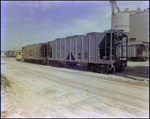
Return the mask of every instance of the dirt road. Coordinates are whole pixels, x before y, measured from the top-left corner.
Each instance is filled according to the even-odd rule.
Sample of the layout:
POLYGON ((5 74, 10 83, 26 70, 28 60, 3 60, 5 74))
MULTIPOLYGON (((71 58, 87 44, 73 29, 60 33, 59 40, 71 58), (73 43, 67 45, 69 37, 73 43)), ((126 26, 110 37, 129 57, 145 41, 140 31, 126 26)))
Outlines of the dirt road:
POLYGON ((16 61, 15 58, 11 58, 1 57, 1 73, 10 81, 11 87, 5 91, 1 92, 2 97, 1 100, 1 117, 65 117, 149 117, 149 62, 129 62, 127 67, 123 73, 108 74, 102 74, 85 71, 53 67, 44 65, 40 65, 16 61))

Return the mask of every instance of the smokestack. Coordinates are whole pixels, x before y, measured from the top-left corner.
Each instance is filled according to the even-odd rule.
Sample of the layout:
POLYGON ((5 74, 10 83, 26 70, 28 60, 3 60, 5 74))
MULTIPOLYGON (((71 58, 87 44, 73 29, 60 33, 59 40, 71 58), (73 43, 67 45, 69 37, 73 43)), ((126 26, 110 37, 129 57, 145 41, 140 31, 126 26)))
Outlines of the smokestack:
POLYGON ((19 31, 19 48, 21 51, 21 31, 19 31))

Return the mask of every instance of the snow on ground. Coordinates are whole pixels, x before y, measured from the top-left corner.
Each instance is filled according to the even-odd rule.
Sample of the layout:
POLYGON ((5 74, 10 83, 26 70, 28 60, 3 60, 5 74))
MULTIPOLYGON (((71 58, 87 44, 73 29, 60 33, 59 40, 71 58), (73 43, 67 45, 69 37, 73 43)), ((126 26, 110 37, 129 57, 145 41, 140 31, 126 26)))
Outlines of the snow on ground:
POLYGON ((128 66, 123 73, 108 74, 101 74, 92 72, 62 68, 34 64, 22 62, 18 62, 13 58, 1 57, 1 73, 10 81, 11 87, 6 89, 6 91, 1 90, 1 117, 9 118, 16 117, 23 118, 32 117, 32 118, 37 117, 94 117, 134 117, 149 117, 149 62, 128 62, 128 66), (144 72, 146 72, 144 76, 144 72))

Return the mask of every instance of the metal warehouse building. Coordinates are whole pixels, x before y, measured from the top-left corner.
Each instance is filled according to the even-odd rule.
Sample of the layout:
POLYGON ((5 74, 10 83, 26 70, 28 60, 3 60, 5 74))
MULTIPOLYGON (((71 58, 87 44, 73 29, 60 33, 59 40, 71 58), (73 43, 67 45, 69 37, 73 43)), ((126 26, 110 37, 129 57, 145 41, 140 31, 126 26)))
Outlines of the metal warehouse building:
POLYGON ((129 44, 136 44, 145 43, 149 44, 149 7, 148 9, 144 9, 144 10, 135 14, 131 14, 130 17, 130 27, 129 40, 129 44))

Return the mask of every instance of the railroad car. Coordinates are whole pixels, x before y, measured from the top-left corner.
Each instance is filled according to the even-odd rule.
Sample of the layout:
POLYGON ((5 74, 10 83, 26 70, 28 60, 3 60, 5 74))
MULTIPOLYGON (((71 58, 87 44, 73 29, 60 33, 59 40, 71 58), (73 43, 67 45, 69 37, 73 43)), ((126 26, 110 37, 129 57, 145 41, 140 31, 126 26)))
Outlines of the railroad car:
POLYGON ((121 42, 126 42, 126 47, 128 43, 128 38, 126 34, 124 34, 122 30, 108 30, 101 33, 97 32, 95 32, 88 33, 85 35, 79 35, 71 36, 64 38, 57 38, 56 40, 47 42, 48 43, 42 43, 29 45, 22 47, 23 52, 23 57, 25 61, 31 61, 31 62, 35 61, 39 63, 44 64, 55 66, 64 66, 62 67, 78 66, 98 72, 112 72, 117 70, 121 70, 125 67, 127 66, 127 49, 124 49, 122 44, 121 47, 121 57, 118 57, 116 52, 118 44, 119 45, 124 43, 121 42), (125 55, 125 57, 123 57, 123 52, 125 55))
POLYGON ((23 56, 24 61, 32 62, 36 62, 42 64, 46 64, 47 62, 46 63, 46 58, 47 54, 44 54, 48 52, 47 49, 45 49, 47 45, 46 44, 48 43, 39 43, 37 44, 28 45, 23 47, 22 46, 23 56))
MULTIPOLYGON (((128 60, 137 61, 146 61, 149 57, 149 52, 148 45, 144 44, 131 44, 133 45, 128 45, 128 60)), ((121 57, 120 51, 121 47, 119 46, 118 45, 118 50, 117 55, 121 57)), ((122 47, 126 49, 126 46, 124 46, 122 47)))
POLYGON ((6 51, 6 56, 9 57, 16 57, 16 51, 15 51, 10 50, 6 51))

